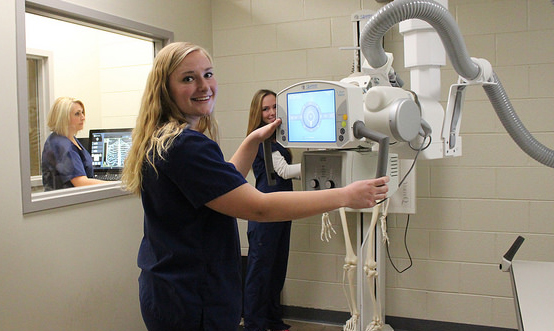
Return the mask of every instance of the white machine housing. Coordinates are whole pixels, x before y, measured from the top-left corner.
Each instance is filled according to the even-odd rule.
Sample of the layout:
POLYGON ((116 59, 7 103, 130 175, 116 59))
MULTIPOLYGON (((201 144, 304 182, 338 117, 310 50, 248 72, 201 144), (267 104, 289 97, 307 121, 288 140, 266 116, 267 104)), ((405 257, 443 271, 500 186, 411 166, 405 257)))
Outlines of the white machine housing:
POLYGON ((288 148, 314 148, 339 149, 356 147, 364 143, 355 138, 352 130, 353 124, 357 121, 364 121, 363 88, 351 84, 334 81, 308 81, 291 85, 277 94, 277 116, 282 122, 276 133, 277 142, 288 148))
MULTIPOLYGON (((377 170, 377 153, 364 150, 318 150, 304 152, 302 156, 302 179, 303 189, 307 191, 322 190, 345 186, 355 181, 374 178, 377 170)), ((398 187, 399 177, 399 162, 397 154, 389 154, 387 174, 390 177, 388 197, 392 196, 398 187)), ((352 210, 347 208, 346 211, 359 212, 370 212, 371 209, 352 210)))

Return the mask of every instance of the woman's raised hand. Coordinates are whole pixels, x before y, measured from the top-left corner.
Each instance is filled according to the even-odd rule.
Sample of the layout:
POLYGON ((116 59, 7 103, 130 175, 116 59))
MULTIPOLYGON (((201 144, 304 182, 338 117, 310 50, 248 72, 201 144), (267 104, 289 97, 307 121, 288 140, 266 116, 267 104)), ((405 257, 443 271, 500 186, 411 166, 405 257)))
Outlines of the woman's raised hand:
POLYGON ((282 120, 278 117, 274 122, 270 123, 259 128, 253 131, 250 135, 251 137, 256 139, 260 142, 262 142, 272 136, 278 126, 281 124, 282 120))

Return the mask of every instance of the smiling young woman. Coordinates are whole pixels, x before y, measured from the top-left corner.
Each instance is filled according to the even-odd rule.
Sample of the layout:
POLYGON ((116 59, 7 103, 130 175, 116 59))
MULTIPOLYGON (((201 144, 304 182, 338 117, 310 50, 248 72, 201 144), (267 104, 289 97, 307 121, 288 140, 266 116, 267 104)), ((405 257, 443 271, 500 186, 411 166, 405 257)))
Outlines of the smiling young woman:
POLYGON ((261 142, 272 136, 280 120, 275 121, 255 130, 247 136, 230 160, 226 161, 217 142, 217 125, 212 115, 218 88, 211 57, 202 47, 186 42, 177 42, 165 46, 157 55, 147 82, 132 138, 133 143, 125 163, 122 180, 128 190, 141 196, 144 212, 144 234, 138 254, 138 265, 142 270, 139 281, 141 311, 145 323, 149 331, 196 330, 211 330, 236 331, 239 325, 242 307, 240 245, 236 217, 264 222, 296 219, 317 214, 344 206, 355 208, 369 208, 386 195, 388 178, 360 181, 343 188, 322 191, 262 193, 247 183, 245 177, 250 170, 261 142))

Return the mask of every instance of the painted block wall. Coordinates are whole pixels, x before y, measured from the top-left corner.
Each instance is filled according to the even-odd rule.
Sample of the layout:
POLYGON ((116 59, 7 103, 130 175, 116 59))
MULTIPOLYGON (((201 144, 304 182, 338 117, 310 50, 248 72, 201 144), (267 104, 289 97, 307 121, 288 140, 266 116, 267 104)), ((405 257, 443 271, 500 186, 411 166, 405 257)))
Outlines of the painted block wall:
MULTIPOLYGON (((537 164, 519 150, 505 132, 481 90, 473 87, 468 94, 462 122, 464 148, 462 157, 450 160, 419 162, 417 172, 417 213, 410 221, 408 243, 415 267, 400 275, 387 268, 387 315, 516 328, 511 291, 507 275, 497 270, 500 258, 518 234, 527 238, 516 258, 528 260, 553 261, 554 203, 552 170, 537 164)), ((137 197, 124 197, 25 215, 21 213, 21 190, 19 180, 19 146, 14 143, 0 146, 1 154, 13 156, 4 160, 0 174, 0 199, 3 210, 0 220, 0 255, 3 266, 0 270, 0 324, 3 330, 144 330, 138 306, 136 255, 142 231, 142 212, 137 197)), ((221 126, 223 150, 228 158, 245 135, 249 100, 256 89, 263 87, 278 90, 304 79, 340 79, 350 72, 352 56, 336 47, 352 45, 350 14, 360 9, 377 9, 380 5, 372 1, 301 0, 173 1, 156 2, 75 0, 69 2, 173 31, 177 40, 187 40, 203 45, 214 53, 220 86, 216 112, 221 126)), ((554 146, 552 108, 554 6, 547 0, 451 0, 448 6, 460 25, 471 55, 488 59, 493 65, 524 123, 545 145, 554 146)), ((341 284, 344 249, 339 225, 334 221, 337 234, 329 244, 319 241, 319 217, 295 220, 289 273, 283 298, 286 305, 348 311, 341 284)), ((15 1, 0 2, 0 36, 4 45, 0 67, 4 77, 0 84, 2 121, 0 125, 5 141, 17 142, 18 138, 15 56, 15 1)), ((406 216, 390 217, 389 230, 393 260, 401 267, 407 265, 402 240, 406 216)), ((407 71, 401 69, 403 46, 396 27, 385 39, 387 50, 395 53, 397 70, 406 77, 407 71)), ((443 71, 443 102, 446 97, 448 83, 457 80, 454 72, 448 64, 443 71)), ((246 244, 245 222, 241 221, 241 241, 246 244)))
MULTIPOLYGON (((4 143, 0 147, 0 154, 4 156, 0 173, 0 205, 2 209, 0 216, 0 303, 0 330, 5 331, 67 331, 118 330, 141 331, 145 329, 140 313, 137 280, 140 271, 135 263, 142 234, 142 208, 138 197, 125 196, 23 215, 21 195, 16 67, 16 49, 15 0, 0 1, 0 38, 2 42, 0 91, 2 120, 0 126, 4 143)), ((204 0, 180 2, 167 0, 155 1, 142 1, 76 0, 72 3, 174 32, 176 40, 188 40, 211 47, 212 41, 210 3, 204 0)))
MULTIPOLYGON (((407 243, 415 265, 400 275, 388 264, 386 272, 386 315, 510 328, 517 328, 509 275, 498 270, 498 262, 519 234, 527 239, 515 258, 526 260, 554 261, 554 170, 538 164, 519 149, 502 126, 482 89, 472 86, 467 94, 462 121, 463 155, 459 158, 417 162, 417 213, 410 218, 407 243)), ((220 87, 216 112, 221 126, 223 151, 229 158, 245 135, 249 104, 253 93, 261 87, 278 91, 293 83, 310 79, 338 80, 350 74, 352 55, 349 51, 339 51, 338 47, 352 45, 351 14, 360 9, 377 9, 382 5, 372 1, 289 0, 276 2, 267 0, 216 1, 212 2, 213 50, 220 87)), ((529 130, 543 143, 551 148, 554 144, 554 116, 551 111, 554 93, 554 5, 546 0, 450 0, 449 8, 459 25, 471 56, 489 59, 518 114, 529 130)), ((341 283, 344 246, 338 218, 333 221, 338 233, 329 244, 320 241, 320 217, 313 217, 294 221, 288 275, 282 300, 285 305, 344 311, 348 310, 341 283)), ((399 269, 409 265, 403 239, 407 215, 390 215, 388 225, 393 260, 399 269)), ((395 25, 385 36, 385 50, 395 53, 395 68, 409 85, 409 73, 403 66, 403 39, 395 25)), ((457 75, 448 61, 442 72, 441 101, 445 106, 449 85, 457 81, 457 75)), ((240 221, 243 254, 247 254, 246 221, 240 221)), ((301 151, 294 151, 296 160, 300 159, 301 151)))

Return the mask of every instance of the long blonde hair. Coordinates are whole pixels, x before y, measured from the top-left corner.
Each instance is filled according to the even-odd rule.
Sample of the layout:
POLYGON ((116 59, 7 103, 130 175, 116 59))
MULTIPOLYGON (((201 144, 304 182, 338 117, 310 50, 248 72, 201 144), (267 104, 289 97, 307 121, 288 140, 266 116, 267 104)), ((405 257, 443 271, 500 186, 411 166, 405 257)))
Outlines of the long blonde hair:
MULTIPOLYGON (((188 54, 197 51, 203 52, 212 64, 212 59, 208 52, 203 48, 188 42, 176 42, 167 45, 159 52, 154 60, 152 69, 148 77, 135 127, 132 134, 132 146, 125 161, 122 179, 125 189, 140 196, 142 185, 143 168, 147 162, 156 170, 154 162, 156 158, 163 158, 163 154, 170 148, 175 138, 184 130, 188 123, 183 113, 172 99, 169 92, 169 77, 188 54)), ((214 117, 210 114, 199 121, 196 130, 202 133, 206 133, 213 140, 218 141, 218 133, 217 124, 214 117)))
MULTIPOLYGON (((247 129, 247 136, 255 130, 267 124, 263 120, 263 100, 266 96, 270 95, 277 96, 275 92, 271 90, 267 89, 259 89, 254 95, 251 102, 249 114, 249 119, 247 129)), ((275 140, 277 134, 274 132, 271 139, 275 140)), ((288 152, 291 153, 290 149, 286 148, 288 152)))
POLYGON ((276 93, 270 90, 266 89, 259 89, 254 95, 252 99, 249 114, 249 119, 246 136, 247 135, 259 128, 265 125, 262 115, 263 110, 262 108, 263 100, 266 96, 271 95, 276 96, 276 93))

